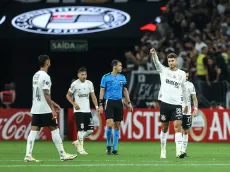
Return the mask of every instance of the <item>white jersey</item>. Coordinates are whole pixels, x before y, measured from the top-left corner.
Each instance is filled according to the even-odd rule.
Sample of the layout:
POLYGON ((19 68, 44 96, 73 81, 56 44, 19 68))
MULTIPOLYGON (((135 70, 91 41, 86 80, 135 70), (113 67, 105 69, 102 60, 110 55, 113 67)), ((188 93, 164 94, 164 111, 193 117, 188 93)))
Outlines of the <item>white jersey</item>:
POLYGON ((33 77, 33 104, 31 109, 31 113, 34 114, 40 114, 51 113, 52 111, 45 98, 43 91, 45 89, 49 90, 50 94, 51 92, 51 87, 52 83, 51 82, 50 77, 45 71, 41 71, 41 70, 37 72, 36 72, 34 76, 33 77))
POLYGON ((181 97, 182 93, 185 93, 185 86, 186 76, 185 72, 179 69, 176 71, 174 71, 170 70, 170 68, 163 66, 160 62, 157 56, 157 54, 153 59, 154 62, 157 70, 160 74, 161 86, 158 97, 158 100, 160 100, 163 102, 174 105, 181 105, 181 97))
POLYGON ((74 112, 91 112, 90 107, 89 94, 93 92, 94 92, 94 87, 92 82, 88 80, 85 80, 85 81, 83 84, 79 79, 75 81, 71 84, 71 86, 69 90, 73 95, 74 99, 74 102, 81 108, 78 110, 77 111, 74 107, 74 112))
MULTIPOLYGON (((192 83, 188 81, 186 81, 185 85, 186 83, 186 88, 188 99, 188 113, 183 115, 191 115, 192 114, 191 101, 191 96, 195 94, 196 94, 195 88, 193 84, 194 83, 192 83)), ((182 104, 183 110, 185 106, 183 101, 182 100, 182 104)), ((182 98, 183 100, 183 96, 182 94, 182 98)))

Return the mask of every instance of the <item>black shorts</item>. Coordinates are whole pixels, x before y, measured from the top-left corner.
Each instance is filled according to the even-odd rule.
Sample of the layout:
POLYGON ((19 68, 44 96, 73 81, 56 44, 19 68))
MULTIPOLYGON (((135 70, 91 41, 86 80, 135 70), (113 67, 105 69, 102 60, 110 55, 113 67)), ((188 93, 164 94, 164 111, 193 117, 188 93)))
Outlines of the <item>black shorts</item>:
POLYGON ((106 120, 109 119, 113 119, 115 123, 116 122, 119 122, 123 120, 123 104, 122 100, 106 100, 105 105, 105 114, 106 120))
POLYGON ((192 115, 183 115, 182 126, 183 129, 187 129, 191 128, 192 124, 192 115))
POLYGON ((53 119, 52 113, 47 113, 45 114, 32 114, 32 124, 30 125, 40 127, 52 126, 55 127, 59 125, 56 123, 56 119, 53 119))
POLYGON ((183 117, 182 112, 182 106, 180 105, 174 105, 162 102, 161 101, 160 110, 160 121, 162 122, 166 122, 178 120, 182 120, 183 117))
POLYGON ((76 112, 74 113, 75 117, 75 120, 78 131, 81 131, 94 130, 94 127, 93 120, 91 112, 76 112))

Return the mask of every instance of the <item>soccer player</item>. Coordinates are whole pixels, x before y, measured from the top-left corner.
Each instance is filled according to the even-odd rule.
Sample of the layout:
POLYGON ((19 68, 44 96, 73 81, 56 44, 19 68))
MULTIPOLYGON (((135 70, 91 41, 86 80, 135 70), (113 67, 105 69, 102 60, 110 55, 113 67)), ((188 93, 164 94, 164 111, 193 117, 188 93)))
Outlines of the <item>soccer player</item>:
POLYGON ((66 97, 69 102, 73 105, 74 110, 75 120, 78 132, 78 139, 72 143, 75 147, 78 153, 83 155, 87 155, 88 153, 84 150, 83 143, 85 138, 92 134, 94 130, 94 126, 92 118, 92 116, 90 108, 90 103, 89 96, 91 96, 93 102, 97 111, 98 111, 98 104, 97 99, 95 95, 93 83, 91 81, 87 80, 86 81, 87 76, 87 72, 86 68, 82 67, 78 70, 78 79, 72 83, 67 93, 66 97))
POLYGON ((104 103, 105 114, 106 120, 106 144, 107 148, 106 153, 108 155, 114 154, 112 155, 118 155, 118 150, 117 150, 120 131, 119 132, 120 127, 120 123, 123 119, 123 101, 122 103, 123 94, 125 99, 128 104, 128 109, 133 112, 133 108, 131 102, 130 103, 129 93, 127 89, 127 83, 126 78, 124 75, 120 74, 122 70, 122 63, 118 60, 113 60, 111 63, 112 68, 112 72, 104 75, 101 81, 100 88, 99 105, 100 113, 103 113, 103 101, 104 103), (113 141, 113 150, 111 150, 112 128, 114 128, 113 141), (105 102, 102 100, 105 99, 105 102))
POLYGON ((161 64, 159 60, 156 52, 153 47, 150 52, 157 71, 159 72, 161 81, 161 86, 159 94, 159 100, 161 101, 160 110, 161 132, 160 136, 161 142, 161 154, 160 158, 166 158, 166 149, 167 133, 169 125, 169 121, 173 121, 174 129, 175 133, 176 153, 176 158, 184 158, 182 151, 182 126, 181 128, 183 115, 182 113, 181 96, 182 94, 184 98, 185 106, 184 110, 186 114, 188 109, 187 104, 187 97, 186 90, 185 86, 186 76, 185 72, 177 68, 177 55, 171 52, 167 57, 169 67, 166 67, 161 64))
POLYGON ((38 162, 40 161, 32 157, 32 152, 34 144, 35 139, 41 128, 42 127, 47 127, 51 130, 52 139, 59 153, 61 162, 62 161, 75 159, 77 155, 71 155, 65 152, 62 141, 59 131, 57 121, 57 115, 56 110, 60 110, 60 106, 53 101, 52 102, 51 95, 51 81, 50 77, 47 73, 50 66, 51 65, 49 57, 46 55, 40 55, 38 58, 39 63, 40 67, 40 70, 34 74, 33 79, 33 102, 31 111, 32 115, 32 119, 31 130, 29 135, 27 139, 26 155, 24 159, 25 162, 38 162))
MULTIPOLYGON (((188 133, 190 127, 191 129, 192 123, 192 117, 195 117, 197 115, 198 107, 198 102, 194 85, 190 82, 188 81, 189 75, 189 74, 186 70, 186 88, 188 99, 188 112, 183 114, 182 126, 183 130, 183 139, 182 150, 184 157, 187 157, 186 150, 188 142, 188 133), (193 100, 193 103, 194 109, 192 113, 191 102, 191 96, 193 100)), ((183 109, 185 105, 184 104, 182 100, 182 107, 183 109)))

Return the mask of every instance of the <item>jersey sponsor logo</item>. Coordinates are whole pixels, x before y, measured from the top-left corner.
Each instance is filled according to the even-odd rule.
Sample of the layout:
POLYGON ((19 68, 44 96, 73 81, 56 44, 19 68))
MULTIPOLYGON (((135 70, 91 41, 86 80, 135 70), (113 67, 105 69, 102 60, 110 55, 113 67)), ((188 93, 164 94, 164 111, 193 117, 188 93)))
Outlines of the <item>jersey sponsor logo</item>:
POLYGON ((172 85, 176 86, 175 87, 175 88, 179 88, 180 84, 179 82, 178 84, 178 82, 167 79, 166 78, 166 83, 172 85))
POLYGON ((90 95, 88 94, 78 94, 79 98, 89 97, 88 96, 90 95))
POLYGON ((28 12, 19 15, 13 18, 12 23, 13 26, 18 29, 24 31, 38 34, 61 35, 84 34, 98 32, 109 30, 120 27, 126 24, 130 21, 130 15, 127 13, 120 10, 109 8, 102 7, 82 6, 68 6, 66 7, 59 7, 42 9, 28 12))

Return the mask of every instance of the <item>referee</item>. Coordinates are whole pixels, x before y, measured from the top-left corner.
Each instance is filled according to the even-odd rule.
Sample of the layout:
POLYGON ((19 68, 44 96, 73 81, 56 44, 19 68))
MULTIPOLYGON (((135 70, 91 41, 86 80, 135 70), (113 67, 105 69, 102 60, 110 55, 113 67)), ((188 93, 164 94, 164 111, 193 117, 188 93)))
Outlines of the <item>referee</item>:
POLYGON ((127 88, 127 84, 126 77, 120 73, 122 70, 122 63, 118 60, 113 60, 111 63, 112 68, 112 72, 104 75, 102 78, 100 86, 100 94, 99 99, 100 113, 103 113, 103 102, 104 104, 105 113, 106 121, 106 144, 107 148, 106 153, 108 155, 115 154, 113 155, 118 155, 118 151, 117 150, 120 131, 119 132, 120 127, 120 123, 123 119, 123 104, 122 100, 123 94, 125 99, 128 103, 128 109, 133 112, 133 108, 132 105, 130 101, 129 94, 127 88), (111 150, 112 128, 113 126, 114 127, 113 144, 113 151, 111 150), (105 99, 105 101, 102 100, 105 99))

